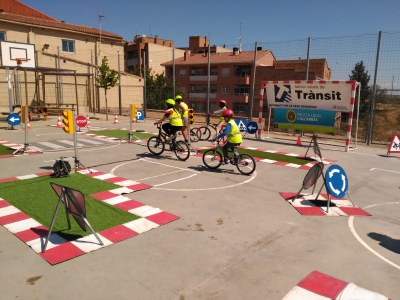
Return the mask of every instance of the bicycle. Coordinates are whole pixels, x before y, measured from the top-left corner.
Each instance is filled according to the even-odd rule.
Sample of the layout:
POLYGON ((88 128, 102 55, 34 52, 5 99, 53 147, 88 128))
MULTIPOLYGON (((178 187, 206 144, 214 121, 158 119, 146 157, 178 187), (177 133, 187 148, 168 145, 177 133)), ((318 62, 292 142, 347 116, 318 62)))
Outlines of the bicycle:
POLYGON ((207 115, 206 119, 207 119, 206 125, 201 126, 197 128, 196 133, 199 140, 204 141, 209 140, 211 136, 211 130, 212 128, 215 133, 215 137, 218 134, 217 129, 218 124, 215 124, 211 123, 210 115, 207 115))
MULTIPOLYGON (((233 157, 229 158, 231 164, 236 166, 239 172, 245 175, 250 175, 254 172, 256 168, 256 164, 254 158, 250 154, 242 153, 244 154, 239 154, 236 146, 229 148, 227 153, 233 153, 233 157)), ((216 144, 214 148, 205 151, 202 158, 203 162, 205 166, 211 169, 217 169, 221 165, 223 160, 222 155, 222 150, 223 144, 221 144, 221 140, 216 140, 216 144)))
MULTIPOLYGON (((198 142, 200 140, 198 135, 197 133, 197 129, 199 128, 191 128, 190 131, 190 142, 198 142)), ((177 131, 179 132, 176 134, 180 135, 178 136, 183 135, 181 131, 177 131)))
POLYGON ((172 138, 167 137, 166 133, 162 132, 161 124, 156 124, 159 131, 158 136, 154 136, 148 139, 147 146, 150 152, 155 155, 161 155, 165 150, 165 146, 168 145, 170 151, 174 151, 175 155, 179 160, 184 161, 188 159, 190 155, 190 151, 189 146, 185 141, 177 141, 175 133, 172 138))

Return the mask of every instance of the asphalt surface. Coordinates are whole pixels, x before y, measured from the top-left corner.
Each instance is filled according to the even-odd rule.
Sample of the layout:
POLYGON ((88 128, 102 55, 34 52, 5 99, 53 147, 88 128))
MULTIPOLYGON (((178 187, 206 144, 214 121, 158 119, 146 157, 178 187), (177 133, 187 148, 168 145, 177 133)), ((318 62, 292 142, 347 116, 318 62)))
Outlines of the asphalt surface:
MULTIPOLYGON (((302 216, 280 196, 278 192, 298 192, 307 171, 294 168, 258 162, 256 172, 251 176, 243 176, 232 166, 225 166, 215 171, 207 170, 199 157, 191 157, 185 162, 178 161, 170 151, 158 158, 148 153, 145 141, 133 144, 113 142, 97 144, 92 141, 78 149, 78 156, 84 165, 93 169, 152 185, 151 189, 129 194, 130 198, 177 215, 180 219, 135 237, 53 266, 49 264, 5 228, 0 225, 0 299, 251 299, 282 299, 300 280, 315 270, 396 299, 400 298, 400 195, 399 187, 400 161, 398 156, 386 157, 387 147, 357 145, 357 149, 345 152, 344 142, 319 141, 323 158, 333 160, 346 170, 349 181, 349 192, 354 203, 372 214, 368 217, 350 217, 302 216)), ((74 157, 74 150, 64 142, 65 148, 47 149, 41 154, 0 159, 0 178, 39 173, 51 169, 55 159, 61 156, 74 157)), ((296 138, 262 133, 262 140, 246 137, 242 146, 301 154, 305 154, 310 139, 304 138, 302 147, 296 145, 296 138)), ((32 129, 28 132, 28 144, 33 145, 73 139, 55 126, 58 119, 31 122, 32 129)), ((6 124, 0 122, 0 140, 24 144, 24 132, 19 125, 16 130, 5 130, 6 124)), ((91 128, 129 128, 128 120, 121 117, 117 125, 101 116, 99 120, 91 120, 91 128)), ((153 119, 134 124, 133 128, 154 132, 153 119)), ((198 142, 193 147, 210 144, 206 142, 198 142)), ((79 134, 78 140, 91 138, 79 134)))

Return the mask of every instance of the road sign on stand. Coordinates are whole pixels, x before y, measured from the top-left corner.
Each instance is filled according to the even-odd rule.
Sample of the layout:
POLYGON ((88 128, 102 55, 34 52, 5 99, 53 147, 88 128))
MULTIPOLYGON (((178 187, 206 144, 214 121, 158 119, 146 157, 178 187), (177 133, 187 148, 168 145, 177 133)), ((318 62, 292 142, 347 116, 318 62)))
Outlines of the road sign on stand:
POLYGON ((21 122, 21 116, 19 114, 15 113, 12 113, 7 117, 7 121, 9 125, 14 126, 19 125, 21 122))
POLYGON ((248 125, 247 119, 235 119, 235 123, 236 123, 238 127, 241 132, 246 132, 247 130, 247 123, 248 125))
POLYGON ((390 153, 400 153, 400 138, 398 134, 394 134, 392 138, 391 142, 388 149, 387 155, 388 157, 390 153))
POLYGON ((87 125, 87 118, 85 116, 79 115, 76 118, 76 125, 81 128, 86 127, 87 125))
POLYGON ((348 190, 348 181, 347 176, 344 170, 340 166, 336 165, 332 165, 326 170, 325 177, 325 181, 328 192, 336 198, 343 198, 346 194, 348 190))
POLYGON ((249 134, 253 134, 256 133, 257 129, 258 131, 258 124, 256 122, 252 121, 248 123, 247 127, 247 131, 249 134))

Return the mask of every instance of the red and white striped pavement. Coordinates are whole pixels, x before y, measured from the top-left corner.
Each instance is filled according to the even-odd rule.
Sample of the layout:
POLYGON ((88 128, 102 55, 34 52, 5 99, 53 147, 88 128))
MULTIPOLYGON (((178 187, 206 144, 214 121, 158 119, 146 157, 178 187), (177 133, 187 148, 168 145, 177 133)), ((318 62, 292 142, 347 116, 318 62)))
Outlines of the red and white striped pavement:
POLYGON ((349 283, 336 278, 317 271, 313 271, 297 284, 282 300, 326 300, 330 299, 343 300, 390 300, 389 298, 378 293, 359 287, 353 283, 349 283))
MULTIPOLYGON (((108 191, 104 191, 90 196, 141 217, 139 219, 104 230, 97 233, 105 245, 101 246, 93 234, 78 239, 74 241, 68 241, 54 232, 51 236, 46 251, 42 253, 42 247, 48 232, 47 228, 6 201, 6 199, 0 199, 0 224, 6 228, 29 246, 43 258, 52 265, 57 264, 104 247, 138 235, 155 228, 178 219, 178 216, 172 214, 131 199, 121 194, 130 193, 141 190, 151 188, 150 185, 145 184, 109 174, 93 170, 91 174, 89 170, 81 170, 80 173, 85 174, 93 178, 110 182, 121 187, 108 191)), ((52 174, 51 171, 42 173, 3 179, 0 182, 5 182, 28 179, 52 174)))
MULTIPOLYGON (((309 195, 303 194, 300 195, 293 200, 292 199, 298 194, 293 192, 280 192, 279 194, 301 214, 303 215, 322 216, 372 216, 368 212, 356 206, 350 201, 344 198, 339 199, 331 196, 331 204, 327 214, 327 206, 318 206, 309 200, 315 200, 317 195, 307 194, 309 195)), ((327 204, 328 194, 320 194, 317 200, 326 201, 327 204)))
MULTIPOLYGON (((9 142, 4 140, 0 140, 0 144, 11 149, 16 150, 21 148, 25 145, 21 144, 17 144, 9 142)), ((40 154, 41 152, 36 149, 28 147, 28 148, 25 149, 24 154, 29 154, 27 155, 36 154, 40 154)), ((7 154, 5 155, 0 155, 0 158, 12 157, 15 156, 20 156, 20 154, 15 155, 13 154, 7 154)))

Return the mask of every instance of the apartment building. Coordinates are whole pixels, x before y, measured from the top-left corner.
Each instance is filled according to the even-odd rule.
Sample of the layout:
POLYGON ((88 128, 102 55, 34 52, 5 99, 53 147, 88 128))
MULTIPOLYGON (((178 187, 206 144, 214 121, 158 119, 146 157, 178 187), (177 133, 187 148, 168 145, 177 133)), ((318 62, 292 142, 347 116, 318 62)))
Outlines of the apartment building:
MULTIPOLYGON (((77 103, 85 111, 105 110, 104 92, 96 87, 96 68, 101 64, 103 57, 107 57, 110 69, 119 70, 121 75, 120 88, 116 87, 109 90, 107 94, 110 109, 114 110, 119 107, 119 101, 122 101, 122 106, 127 107, 131 104, 135 104, 139 106, 143 103, 143 80, 139 77, 124 72, 124 50, 125 42, 120 35, 97 29, 68 23, 49 16, 17 0, 0 0, 0 41, 34 45, 35 51, 36 69, 28 69, 28 99, 25 98, 24 84, 17 87, 14 80, 12 83, 14 91, 14 103, 27 101, 29 105, 33 102, 70 103, 77 103), (15 98, 19 94, 23 95, 20 100, 15 98), (78 76, 71 76, 72 72, 78 76)), ((7 84, 4 80, 6 72, 14 72, 14 70, 6 70, 5 66, 0 66, 0 107, 9 107, 8 100, 7 84)))
MULTIPOLYGON (((254 51, 240 51, 235 47, 227 53, 225 47, 223 52, 219 52, 217 47, 208 57, 207 52, 203 51, 192 52, 189 46, 183 57, 163 64, 166 69, 167 76, 172 77, 174 66, 176 80, 181 88, 184 97, 197 112, 207 112, 207 95, 209 98, 211 111, 217 108, 217 100, 222 99, 227 100, 228 104, 238 114, 249 114, 249 103, 251 94, 254 60, 254 51), (210 60, 210 76, 208 76, 208 64, 210 60), (208 94, 208 84, 210 89, 208 94)), ((255 90, 253 112, 258 111, 260 81, 271 80, 287 80, 306 79, 307 60, 277 60, 270 50, 263 50, 259 47, 256 52, 256 65, 255 90)), ((311 59, 309 65, 309 72, 308 79, 313 80, 329 80, 331 72, 325 59, 311 59)))

